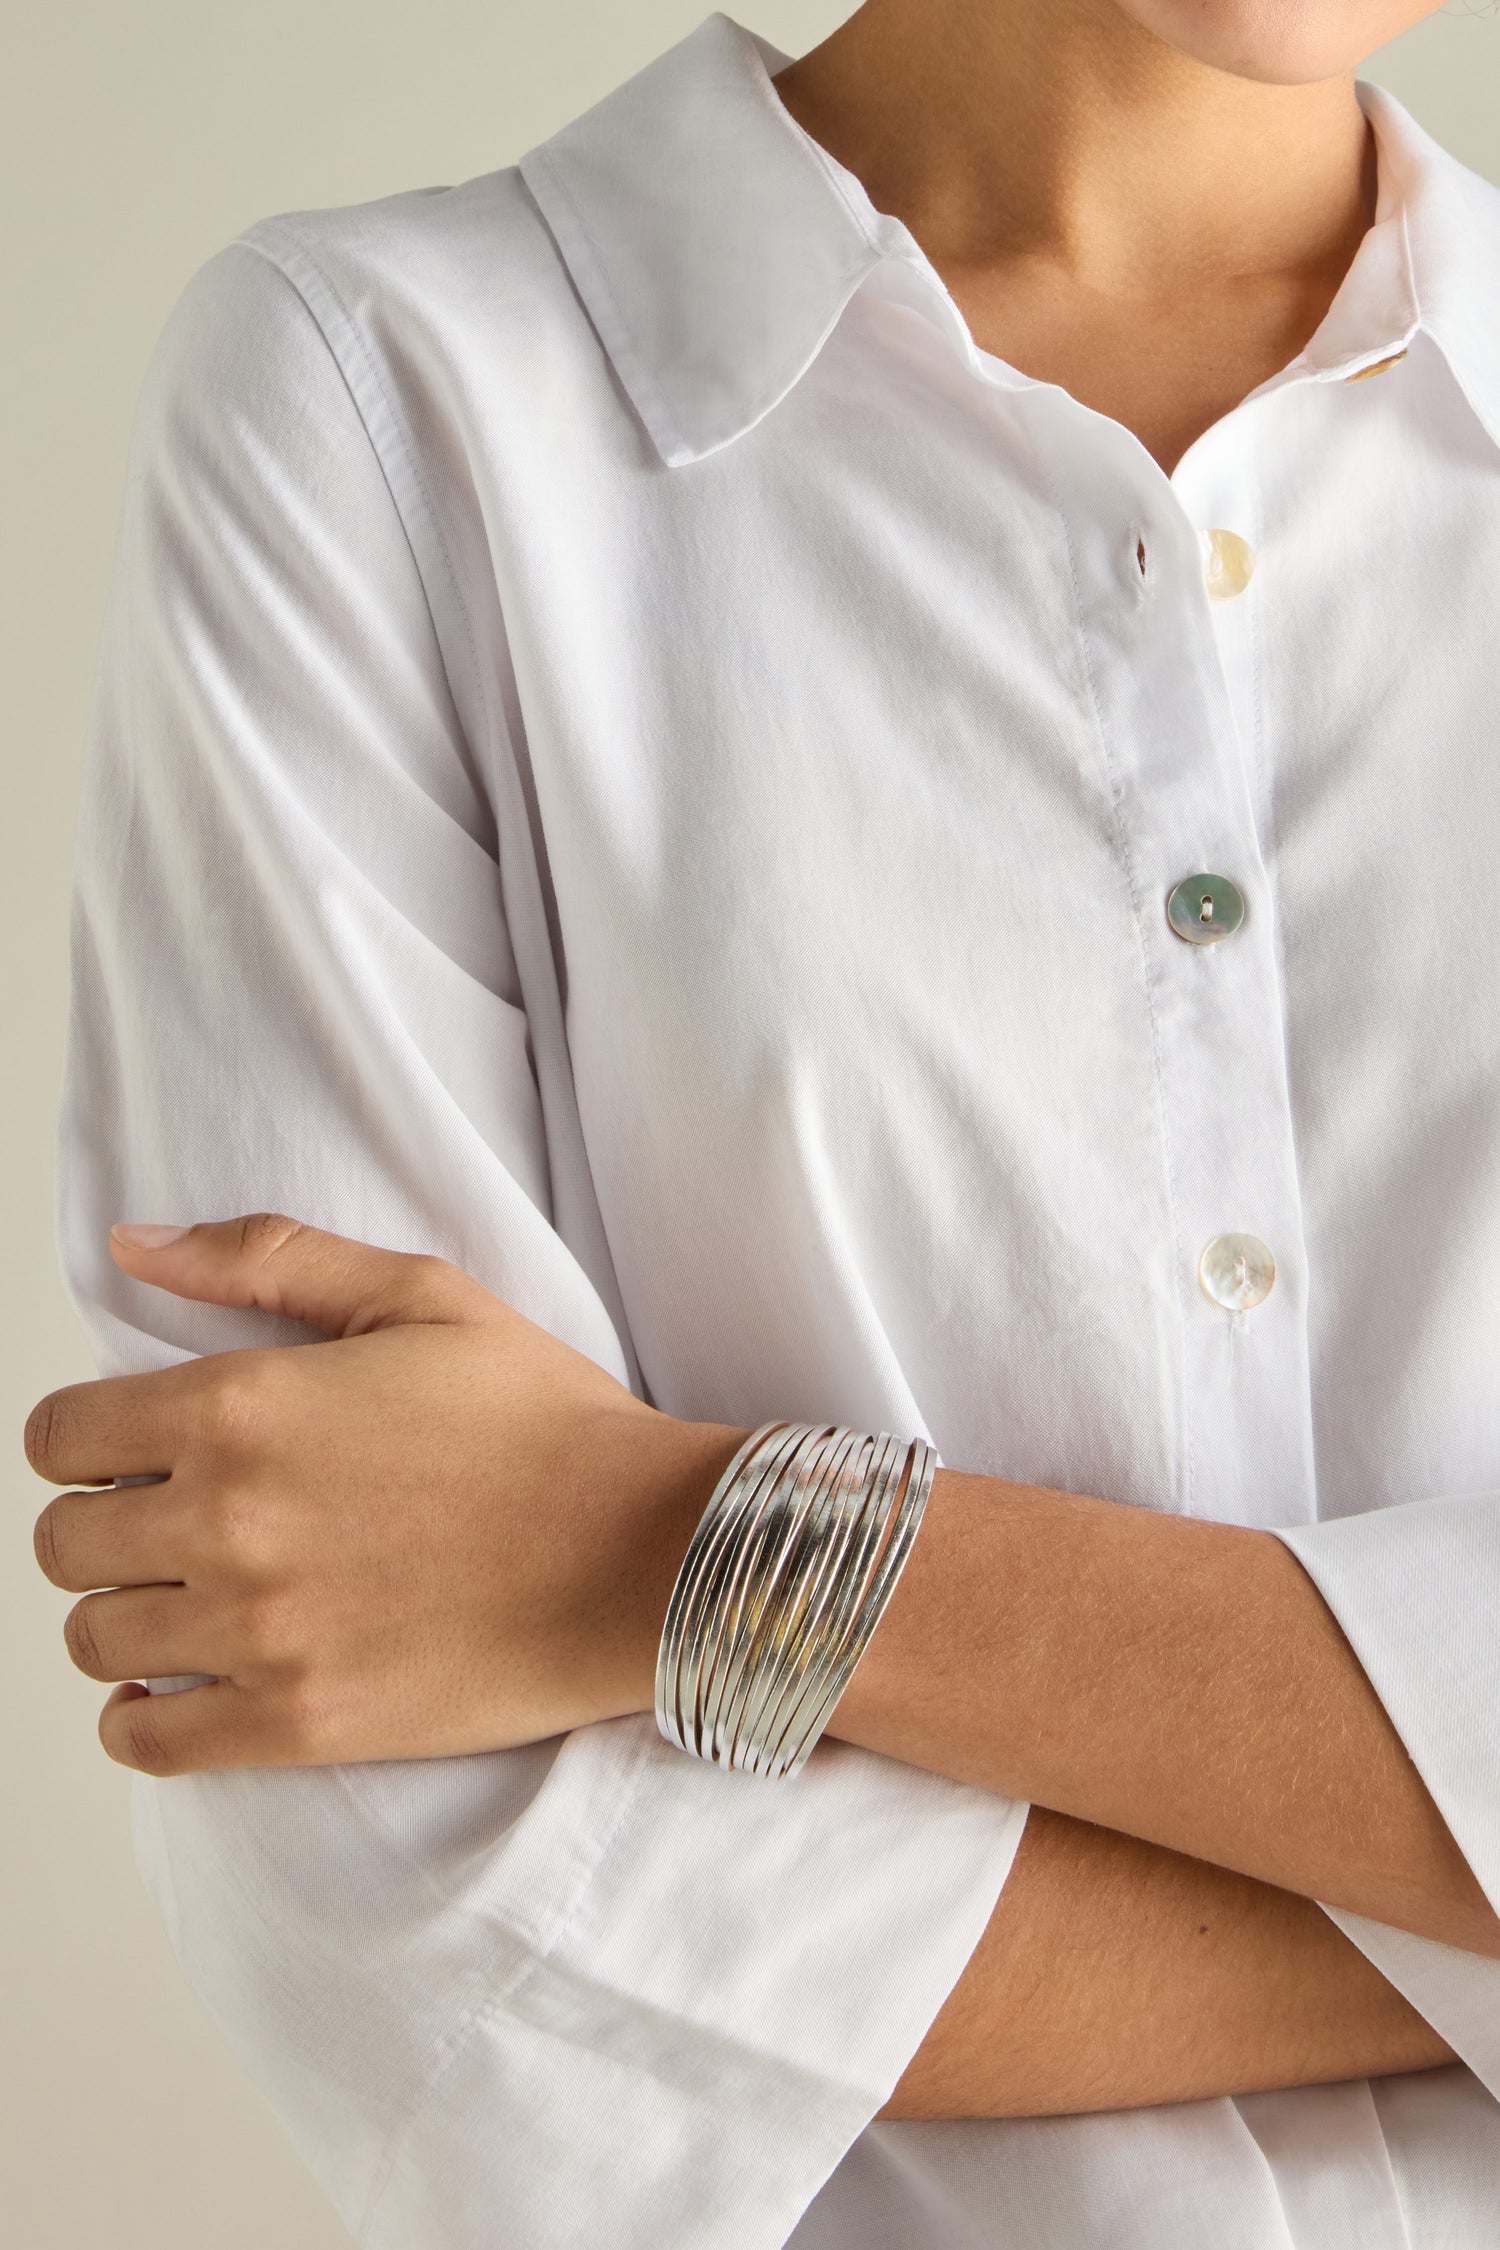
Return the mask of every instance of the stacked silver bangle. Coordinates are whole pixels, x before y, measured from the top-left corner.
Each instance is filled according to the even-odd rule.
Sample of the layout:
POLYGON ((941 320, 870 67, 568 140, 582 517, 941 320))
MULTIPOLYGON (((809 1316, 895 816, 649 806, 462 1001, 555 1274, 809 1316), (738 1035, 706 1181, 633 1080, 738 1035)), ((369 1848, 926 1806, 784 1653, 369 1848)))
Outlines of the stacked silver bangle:
POLYGON ((768 1778, 797 1773, 804 1765, 868 1645, 910 1552, 939 1462, 931 1445, 829 1425, 767 1423, 751 1435, 723 1473, 694 1536, 670 1599, 658 1659, 655 1712, 662 1734, 675 1745, 709 1761, 768 1778))

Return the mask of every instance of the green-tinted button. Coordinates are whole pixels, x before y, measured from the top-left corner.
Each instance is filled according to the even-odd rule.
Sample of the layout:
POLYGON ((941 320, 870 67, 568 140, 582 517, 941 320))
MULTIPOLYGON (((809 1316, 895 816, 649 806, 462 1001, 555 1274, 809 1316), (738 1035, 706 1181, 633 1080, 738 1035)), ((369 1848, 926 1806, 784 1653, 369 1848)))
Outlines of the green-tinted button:
POLYGON ((1172 888, 1167 901, 1167 916, 1172 929, 1181 938, 1198 945, 1213 944, 1237 931, 1244 918, 1244 898, 1232 880, 1205 872, 1185 879, 1172 888))

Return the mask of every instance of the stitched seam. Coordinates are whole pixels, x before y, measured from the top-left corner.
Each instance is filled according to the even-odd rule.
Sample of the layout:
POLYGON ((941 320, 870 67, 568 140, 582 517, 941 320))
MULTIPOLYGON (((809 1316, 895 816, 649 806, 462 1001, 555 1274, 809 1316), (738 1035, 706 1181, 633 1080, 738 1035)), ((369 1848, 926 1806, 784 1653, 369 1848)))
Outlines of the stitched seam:
MULTIPOLYGON (((566 262, 583 275, 614 333, 602 339, 648 426, 682 456, 695 460, 746 433, 786 396, 828 340, 853 291, 868 271, 867 256, 881 254, 861 235, 861 251, 837 275, 829 291, 832 314, 797 372, 788 378, 778 374, 762 389, 750 394, 731 431, 707 447, 686 437, 677 419, 667 407, 664 396, 611 287, 577 203, 543 146, 526 159, 526 165, 543 173, 566 213, 569 242, 560 244, 566 262)), ((542 211, 555 236, 559 233, 554 216, 542 211)))
POLYGON ((1419 327, 1423 326, 1423 312, 1416 280, 1416 267, 1410 236, 1409 200, 1404 196, 1401 208, 1401 224, 1404 271, 1404 278, 1415 325, 1419 327))
POLYGON ((801 147, 812 159, 819 173, 835 193, 869 249, 881 258, 888 254, 881 241, 876 227, 871 224, 836 170, 830 154, 801 127, 773 92, 771 97, 781 118, 792 127, 801 147))
MULTIPOLYGON (((577 1894, 544 1949, 522 1962, 515 1975, 479 2005, 439 2050, 403 2121, 393 2129, 388 2150, 373 2180, 357 2224, 361 2234, 372 2221, 402 2147, 424 2113, 438 2085, 481 2028, 535 1974, 567 1936, 615 1842, 639 1792, 645 1761, 641 1750, 615 1818, 579 1884, 577 1894)), ((318 263, 289 230, 277 230, 325 291, 350 338, 356 344, 418 492, 462 623, 480 707, 493 739, 494 716, 486 690, 471 621, 432 500, 401 421, 378 370, 343 301, 318 263)), ((264 258, 285 279, 307 311, 348 383, 340 353, 303 286, 268 244, 242 235, 235 242, 264 258)), ((380 446, 351 385, 351 401, 382 472, 421 580, 420 552, 407 526, 401 499, 390 478, 380 446)))
POLYGON ((1406 2250, 1416 2250, 1416 2244, 1400 2178, 1393 2161, 1384 2118, 1381 2112, 1378 2084, 1367 2078, 1364 2084, 1379 2136, 1393 2204, 1396 2212, 1406 2250))
POLYGON ((1273 2164, 1255 2134, 1241 2107, 1241 2097, 1229 2096, 1229 2106, 1233 2108, 1240 2131, 1248 2143, 1258 2170, 1261 2175, 1281 2226, 1281 2243, 1278 2250, 1297 2250, 1287 2213, 1286 2204, 1273 2164))
POLYGON ((881 243, 877 225, 870 224, 869 213, 874 207, 863 208, 842 178, 833 158, 790 112, 777 92, 763 56, 752 38, 754 73, 754 90, 763 107, 772 113, 777 126, 834 191, 867 247, 882 259, 888 254, 881 243))
MULTIPOLYGON (((396 445, 412 481, 461 625, 485 735, 489 765, 478 759, 475 785, 489 806, 497 838, 496 859, 503 866, 498 844, 507 814, 499 799, 511 781, 522 805, 515 827, 519 836, 528 836, 527 785, 508 722, 491 700, 489 677, 481 663, 468 604, 404 418, 397 409, 358 326, 322 268, 289 230, 283 230, 289 251, 323 291, 367 370, 396 445)), ((640 1377, 616 1272, 579 1117, 557 960, 550 952, 550 925, 534 845, 518 873, 524 886, 528 872, 535 887, 535 901, 521 900, 523 913, 530 904, 549 933, 548 954, 551 997, 555 997, 558 1043, 565 1066, 565 1103, 576 1127, 576 1146, 587 1168, 589 1207, 594 1214, 595 1252, 602 1260, 601 1274, 589 1274, 613 1327, 633 1383, 640 1377)), ((414 539, 404 509, 367 418, 360 415, 400 516, 431 611, 432 597, 423 566, 423 551, 414 539)), ((347 382, 351 380, 321 319, 290 271, 274 257, 270 258, 306 302, 347 382)), ((542 1097, 550 1196, 555 1152, 546 1093, 542 1097)), ((510 681, 515 682, 508 641, 502 640, 502 660, 510 681)), ((530 1023, 544 996, 538 992, 528 998, 525 1012, 530 1023)), ((506 881, 502 884, 504 910, 509 917, 513 903, 506 881)), ((261 222, 268 232, 276 231, 276 222, 261 222)), ((357 411, 360 401, 349 383, 357 411)), ((261 246, 244 238, 252 249, 261 246)))
MULTIPOLYGON (((1251 661, 1251 705, 1252 751, 1265 824, 1266 838, 1263 859, 1269 868, 1275 863, 1277 844, 1276 810, 1271 766, 1265 754, 1261 630, 1253 577, 1250 585, 1244 590, 1247 603, 1247 624, 1251 661)), ((1263 522, 1258 478, 1254 519, 1255 545, 1258 554, 1262 544, 1263 522)))
MULTIPOLYGON (((278 228, 294 257, 307 267, 339 316, 346 338, 353 344, 385 411, 389 428, 415 486, 460 619, 477 696, 491 743, 497 739, 492 709, 471 618, 432 497, 404 425, 364 339, 333 283, 300 239, 287 230, 278 228)), ((280 256, 273 256, 269 247, 247 235, 236 239, 275 266, 293 287, 319 329, 335 361, 343 367, 342 355, 304 287, 280 256)), ((405 529, 405 509, 386 467, 381 445, 371 429, 351 383, 350 394, 405 529)), ((421 550, 408 529, 406 534, 421 578, 421 550)))
POLYGON ((650 1743, 643 1743, 638 1750, 635 1768, 613 1821, 580 1884, 572 1903, 546 1945, 522 1962, 514 1975, 477 2005, 435 2057, 433 2065, 413 2099, 408 2115, 392 2134, 385 2158, 374 2178, 358 2222, 358 2240, 378 2216, 378 2206, 388 2189, 398 2158, 427 2113, 445 2079, 487 2025, 547 1964, 571 1931, 616 1844, 639 1795, 650 1743))
MULTIPOLYGON (((1292 1107, 1292 1067, 1283 921, 1278 909, 1277 880, 1279 865, 1279 810, 1275 787, 1275 767, 1267 749, 1265 734, 1263 643, 1254 576, 1241 597, 1247 604, 1247 625, 1251 662, 1253 752, 1264 821, 1261 861, 1264 873, 1267 912, 1271 919, 1270 945, 1276 980, 1276 995, 1296 1212, 1302 1253, 1304 1300, 1302 1318, 1305 1350, 1313 1287, 1310 1252, 1292 1107)), ((1301 1414, 1311 1479, 1314 1521, 1318 1512, 1318 1453, 1310 1381, 1304 1392, 1301 1414)), ((1264 517, 1258 455, 1252 454, 1255 470, 1253 517, 1254 546, 1258 555, 1263 545, 1264 517)), ((1251 1317, 1245 1313, 1236 1315, 1234 1325, 1251 1317)))
POLYGON ((630 370, 627 380, 678 450, 692 451, 673 415, 668 411, 632 327, 624 315, 597 256, 591 236, 565 180, 543 145, 524 160, 522 178, 532 166, 542 173, 565 209, 575 241, 564 257, 581 265, 616 330, 616 344, 608 347, 618 362, 622 343, 630 370))
MULTIPOLYGON (((533 168, 543 175, 564 206, 576 238, 573 246, 628 353, 634 378, 631 384, 677 450, 692 455, 698 450, 685 438, 678 420, 668 409, 648 362, 599 261, 590 231, 545 141, 523 158, 520 167, 523 181, 533 168)), ((834 192, 859 237, 863 252, 849 261, 833 286, 838 301, 816 348, 821 348, 847 301, 846 293, 864 277, 866 254, 882 259, 886 254, 863 213, 833 169, 830 158, 793 117, 776 93, 768 68, 752 38, 737 26, 742 42, 750 48, 754 65, 752 80, 754 95, 790 145, 834 192)), ((738 435, 764 416, 785 394, 791 383, 778 383, 755 401, 738 435)))
POLYGON ((1193 1513, 1194 1481, 1193 1429, 1188 1351, 1188 1316, 1183 1284, 1183 1245, 1167 1103, 1160 1031, 1139 893, 1124 815, 1123 793, 1111 751, 1098 690, 1075 553, 1066 511, 1048 459, 1038 448, 1042 466, 1060 523, 1074 597, 1089 693, 1108 779, 1117 835, 1135 925, 1150 1026, 1159 1115, 1174 1243, 1174 1266, 1182 1330, 1183 1422, 1185 1513, 1193 1513))

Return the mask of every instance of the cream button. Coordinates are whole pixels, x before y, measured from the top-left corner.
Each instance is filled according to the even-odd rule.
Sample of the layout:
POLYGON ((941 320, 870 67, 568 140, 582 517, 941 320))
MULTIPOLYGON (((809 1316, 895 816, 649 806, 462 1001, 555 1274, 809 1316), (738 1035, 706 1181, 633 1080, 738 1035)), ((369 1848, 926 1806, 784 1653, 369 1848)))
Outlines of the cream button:
POLYGON ((1238 930, 1244 918, 1244 900, 1236 885, 1226 877, 1201 872, 1177 883, 1168 896, 1166 910, 1170 926, 1178 936, 1196 945, 1214 944, 1238 930))
POLYGON ((1356 382, 1389 370, 1408 356, 1408 348, 1404 347, 1396 352, 1355 371, 1343 379, 1347 382, 1356 382))
POLYGON ((1256 1236, 1241 1233, 1226 1233, 1211 1240, 1203 1250, 1199 1264, 1199 1280, 1209 1298, 1229 1311, 1240 1312, 1255 1308, 1269 1296, 1275 1280, 1275 1260, 1267 1245, 1256 1236))
POLYGON ((1200 533, 1207 591, 1212 600, 1227 600, 1243 592, 1249 582, 1255 567, 1255 553, 1250 544, 1236 533, 1222 528, 1212 528, 1200 533))

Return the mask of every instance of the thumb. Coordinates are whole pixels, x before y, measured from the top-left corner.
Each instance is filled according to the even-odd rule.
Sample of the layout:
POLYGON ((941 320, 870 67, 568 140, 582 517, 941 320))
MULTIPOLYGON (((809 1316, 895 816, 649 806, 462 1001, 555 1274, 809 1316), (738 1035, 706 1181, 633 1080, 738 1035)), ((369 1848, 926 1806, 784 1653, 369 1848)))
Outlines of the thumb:
POLYGON ((185 1227, 121 1223, 111 1228, 110 1249, 117 1265, 127 1274, 186 1298, 236 1307, 251 1307, 305 1322, 340 1338, 398 1324, 460 1322, 474 1319, 494 1301, 474 1278, 444 1259, 384 1249, 306 1225, 277 1213, 260 1213, 185 1227))

